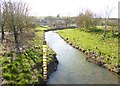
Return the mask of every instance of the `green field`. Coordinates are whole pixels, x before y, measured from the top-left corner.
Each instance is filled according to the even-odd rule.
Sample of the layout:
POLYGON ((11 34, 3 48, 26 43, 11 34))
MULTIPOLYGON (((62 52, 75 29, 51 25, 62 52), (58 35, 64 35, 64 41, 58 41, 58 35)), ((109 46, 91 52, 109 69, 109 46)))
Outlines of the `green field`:
POLYGON ((48 29, 48 27, 38 27, 34 30, 41 31, 43 31, 48 29))
POLYGON ((117 37, 113 37, 111 36, 111 32, 107 32, 107 35, 105 39, 103 37, 103 32, 99 29, 95 31, 87 32, 84 31, 79 29, 65 29, 67 30, 63 30, 59 31, 59 33, 62 37, 67 38, 68 38, 69 41, 75 45, 81 47, 79 48, 88 49, 86 50, 90 49, 90 51, 94 51, 95 52, 100 53, 104 56, 106 60, 104 61, 107 63, 116 64, 118 61, 118 39, 117 37), (106 59, 109 58, 109 61, 106 59))

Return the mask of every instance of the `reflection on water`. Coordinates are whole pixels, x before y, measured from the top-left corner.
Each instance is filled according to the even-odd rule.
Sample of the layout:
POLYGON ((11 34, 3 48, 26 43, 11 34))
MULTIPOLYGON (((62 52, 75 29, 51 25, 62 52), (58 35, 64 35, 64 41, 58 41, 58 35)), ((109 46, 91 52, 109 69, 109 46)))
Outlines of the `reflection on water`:
POLYGON ((117 76, 116 76, 110 72, 108 70, 98 66, 92 63, 85 61, 85 57, 82 52, 79 51, 75 49, 68 44, 61 38, 60 37, 57 33, 53 32, 49 31, 51 32, 46 32, 45 34, 45 38, 48 44, 57 54, 57 58, 59 62, 57 69, 57 71, 51 74, 51 75, 47 83, 48 84, 113 84, 118 83, 118 79, 117 76))

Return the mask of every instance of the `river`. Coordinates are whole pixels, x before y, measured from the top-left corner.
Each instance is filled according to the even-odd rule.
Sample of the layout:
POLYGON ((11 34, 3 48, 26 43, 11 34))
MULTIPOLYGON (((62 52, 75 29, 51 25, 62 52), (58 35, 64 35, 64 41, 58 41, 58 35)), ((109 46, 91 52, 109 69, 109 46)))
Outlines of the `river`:
POLYGON ((56 32, 48 31, 50 32, 45 32, 45 38, 49 46, 56 52, 57 56, 56 56, 59 62, 58 66, 57 67, 57 71, 56 71, 50 75, 49 79, 48 80, 47 84, 118 84, 118 77, 106 69, 99 66, 93 63, 87 62, 85 59, 85 55, 81 52, 78 50, 72 47, 63 40, 59 35, 60 34, 54 33, 56 32))

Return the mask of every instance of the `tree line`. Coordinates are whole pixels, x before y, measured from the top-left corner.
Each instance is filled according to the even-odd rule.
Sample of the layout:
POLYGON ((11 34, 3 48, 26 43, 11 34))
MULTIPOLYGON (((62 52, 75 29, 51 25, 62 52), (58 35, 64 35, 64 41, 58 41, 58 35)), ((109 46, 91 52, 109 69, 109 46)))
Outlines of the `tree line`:
POLYGON ((112 31, 112 35, 114 35, 117 30, 118 33, 118 19, 116 19, 110 20, 113 18, 110 18, 110 15, 112 11, 112 10, 113 9, 109 10, 107 5, 107 10, 105 11, 105 15, 101 14, 96 14, 89 10, 84 10, 81 12, 79 14, 76 18, 76 23, 79 28, 81 28, 86 31, 90 31, 91 27, 96 28, 96 26, 104 26, 104 30, 103 28, 104 32, 104 37, 106 37, 106 33, 108 29, 109 25, 111 28, 110 30, 112 31))

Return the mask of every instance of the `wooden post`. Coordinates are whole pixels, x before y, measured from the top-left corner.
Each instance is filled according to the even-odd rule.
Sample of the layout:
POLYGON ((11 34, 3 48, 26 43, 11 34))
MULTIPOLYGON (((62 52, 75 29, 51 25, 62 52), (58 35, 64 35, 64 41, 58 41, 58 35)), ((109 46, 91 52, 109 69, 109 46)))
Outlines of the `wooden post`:
POLYGON ((43 83, 46 83, 47 79, 47 61, 46 52, 47 48, 46 41, 43 41, 43 81, 44 79, 43 83))

